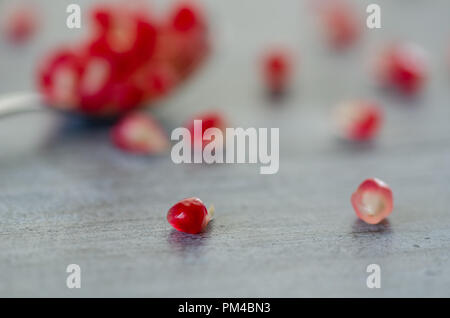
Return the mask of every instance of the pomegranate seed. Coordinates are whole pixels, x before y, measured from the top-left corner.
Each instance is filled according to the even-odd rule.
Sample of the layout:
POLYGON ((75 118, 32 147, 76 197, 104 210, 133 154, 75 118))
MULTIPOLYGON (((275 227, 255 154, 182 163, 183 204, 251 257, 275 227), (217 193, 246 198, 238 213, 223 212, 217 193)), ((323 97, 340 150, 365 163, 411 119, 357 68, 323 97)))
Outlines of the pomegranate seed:
POLYGON ((4 30, 6 36, 11 42, 19 44, 24 42, 31 38, 37 29, 39 23, 37 13, 37 11, 28 6, 23 5, 19 5, 10 9, 5 15, 4 30))
POLYGON ((112 114, 122 114, 130 111, 140 106, 144 98, 144 92, 139 88, 135 82, 130 79, 129 81, 124 81, 116 83, 111 84, 110 88, 111 96, 111 105, 115 106, 112 110, 112 114))
POLYGON ((353 194, 351 198, 351 202, 358 217, 365 222, 371 224, 377 224, 390 215, 393 209, 393 196, 390 187, 382 181, 376 178, 368 179, 361 183, 357 190, 353 194))
POLYGON ((213 207, 208 211, 203 203, 200 199, 195 197, 191 197, 180 201, 170 208, 167 214, 167 220, 176 230, 191 234, 197 234, 204 230, 213 217, 214 211, 213 207))
POLYGON ((119 148, 127 152, 138 154, 159 154, 166 151, 169 147, 169 140, 167 135, 157 122, 157 121, 148 115, 140 113, 133 113, 120 120, 113 128, 111 137, 114 144, 119 148))
POLYGON ((346 1, 329 0, 324 2, 319 8, 323 27, 323 31, 331 46, 338 48, 344 48, 349 46, 355 42, 359 38, 362 28, 360 24, 360 20, 353 7, 346 1))
POLYGON ((75 109, 79 101, 79 97, 77 91, 83 68, 82 63, 82 59, 79 53, 66 49, 62 49, 51 55, 47 59, 41 66, 38 73, 39 85, 39 89, 44 95, 50 105, 58 108, 67 109, 75 109))
POLYGON ((84 61, 84 69, 80 80, 79 91, 80 101, 79 110, 84 113, 94 116, 113 116, 119 114, 125 113, 139 106, 143 98, 143 93, 134 82, 133 78, 117 80, 112 75, 114 71, 112 66, 107 59, 99 57, 91 56, 84 61))
POLYGON ((97 28, 97 32, 89 44, 88 48, 91 55, 100 56, 109 60, 115 70, 114 75, 120 78, 127 77, 140 66, 148 61, 154 53, 157 33, 156 28, 148 16, 141 12, 125 7, 106 6, 96 9, 93 13, 92 18, 97 28))
POLYGON ((286 51, 280 50, 275 50, 266 55, 263 62, 263 70, 265 82, 267 87, 270 92, 275 94, 282 93, 286 90, 290 80, 292 68, 292 63, 291 59, 289 55, 286 51))
POLYGON ((335 108, 335 118, 339 134, 344 138, 351 140, 363 141, 372 139, 378 132, 382 123, 383 115, 381 108, 375 103, 368 101, 351 101, 342 103, 335 108))
POLYGON ((200 23, 197 18, 196 10, 188 5, 182 5, 174 12, 174 16, 172 22, 173 27, 177 30, 182 32, 193 29, 194 28, 200 23))
POLYGON ((169 93, 170 93, 177 83, 177 75, 174 69, 170 64, 166 63, 153 63, 145 67, 139 76, 138 82, 142 85, 142 89, 151 100, 154 100, 167 95, 169 93))
POLYGON ((91 111, 93 109, 102 108, 107 101, 105 100, 109 97, 105 91, 106 88, 111 78, 112 70, 112 66, 106 59, 97 57, 89 57, 85 63, 83 73, 80 82, 80 87, 79 87, 81 99, 81 108, 87 111, 91 111))
MULTIPOLYGON (((211 111, 209 112, 202 113, 196 116, 191 120, 190 120, 186 126, 190 131, 192 143, 194 146, 201 145, 202 149, 212 141, 210 140, 203 140, 203 135, 206 130, 210 128, 216 128, 220 129, 225 134, 226 126, 226 122, 222 114, 218 112, 211 111), (201 136, 194 133, 194 120, 202 120, 202 127, 201 136)), ((200 148, 195 150, 201 150, 200 148)))
POLYGON ((205 31, 207 27, 206 22, 205 15, 201 7, 197 5, 195 1, 184 0, 177 3, 172 10, 169 20, 171 27, 175 30, 182 33, 187 33, 193 31, 197 32, 197 31, 201 30, 205 31))
POLYGON ((163 54, 170 57, 178 71, 180 77, 184 78, 192 72, 204 59, 208 55, 209 51, 208 30, 206 21, 202 10, 192 1, 185 1, 177 4, 173 10, 168 22, 168 26, 164 30, 164 37, 166 41, 163 54))
POLYGON ((416 45, 408 43, 402 43, 389 46, 381 53, 375 64, 375 73, 379 81, 382 85, 395 88, 407 94, 412 94, 421 90, 425 83, 428 71, 427 63, 425 53, 421 48, 416 45))

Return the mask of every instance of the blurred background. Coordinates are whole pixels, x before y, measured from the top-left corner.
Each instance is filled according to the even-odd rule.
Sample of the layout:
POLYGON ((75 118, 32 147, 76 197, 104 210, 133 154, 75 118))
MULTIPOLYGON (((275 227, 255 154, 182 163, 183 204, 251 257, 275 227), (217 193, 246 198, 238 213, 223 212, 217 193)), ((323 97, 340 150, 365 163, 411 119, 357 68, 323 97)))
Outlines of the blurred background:
MULTIPOLYGON (((151 104, 148 110, 161 124, 168 133, 199 112, 212 109, 221 111, 231 127, 280 127, 280 171, 274 175, 259 175, 259 165, 242 164, 220 165, 174 165, 169 155, 135 156, 119 151, 110 141, 108 124, 93 124, 58 112, 43 111, 0 118, 0 296, 56 296, 251 297, 360 296, 367 297, 450 296, 450 217, 449 213, 450 131, 449 1, 348 1, 360 19, 361 36, 344 50, 331 47, 324 36, 315 7, 319 1, 283 0, 200 1, 209 24, 211 53, 195 72, 169 95, 151 104), (399 41, 414 42, 427 52, 428 76, 425 86, 419 94, 408 96, 380 89, 371 72, 371 62, 387 44, 399 41), (334 133, 332 110, 340 101, 366 99, 378 102, 384 113, 384 122, 378 136, 370 142, 355 143, 339 140, 334 133), (394 211, 386 222, 373 227, 358 221, 350 204, 351 193, 367 177, 379 177, 390 185, 394 194, 394 211), (216 207, 216 218, 205 232, 196 236, 184 234, 171 229, 165 218, 168 209, 181 198, 195 196, 216 207), (264 54, 274 48, 288 49, 292 60, 292 79, 284 97, 276 99, 269 98, 261 72, 264 54), (65 285, 66 265, 79 264, 82 270, 82 289, 70 290, 65 285), (373 263, 381 266, 382 288, 374 290, 366 287, 366 266, 373 263), (366 8, 372 2, 381 6, 381 29, 365 28, 366 8)), ((95 1, 37 0, 21 2, 33 7, 38 20, 34 34, 21 44, 13 43, 3 36, 0 40, 0 100, 14 94, 36 92, 36 71, 38 63, 50 51, 63 43, 74 43, 90 32, 87 14, 95 1), (71 3, 78 3, 83 11, 82 29, 68 29, 66 7, 71 3)), ((174 1, 148 1, 150 9, 157 16, 164 16, 174 1)), ((0 19, 6 22, 8 9, 20 1, 2 0, 0 4, 0 19)))

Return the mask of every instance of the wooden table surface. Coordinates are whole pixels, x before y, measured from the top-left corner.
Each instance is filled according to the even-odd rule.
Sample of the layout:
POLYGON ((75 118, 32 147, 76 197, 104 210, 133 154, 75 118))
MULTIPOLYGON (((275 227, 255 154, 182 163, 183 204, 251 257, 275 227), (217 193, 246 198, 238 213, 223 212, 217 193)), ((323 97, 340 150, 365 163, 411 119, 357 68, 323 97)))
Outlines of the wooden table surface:
MULTIPOLYGON (((356 296, 450 296, 450 71, 445 62, 445 49, 449 44, 450 1, 357 1, 363 15, 367 3, 376 2, 382 6, 382 30, 367 30, 360 44, 347 52, 332 53, 323 44, 305 2, 295 0, 271 1, 250 0, 211 1, 205 3, 212 18, 215 49, 208 63, 190 82, 152 111, 170 131, 198 111, 210 108, 220 109, 225 113, 232 127, 280 127, 280 171, 274 175, 259 175, 259 165, 174 165, 169 155, 146 158, 130 156, 115 149, 109 142, 107 127, 96 127, 49 112, 18 115, 0 120, 0 296, 127 296, 188 297, 247 296, 251 297, 356 296), (392 39, 405 39, 418 43, 428 50, 430 61, 430 83, 420 98, 408 99, 379 90, 367 74, 367 62, 381 45, 392 39), (340 100, 357 97, 378 100, 385 110, 386 120, 379 138, 371 144, 355 145, 336 140, 331 129, 330 110, 340 100), (297 59, 296 78, 291 95, 276 104, 265 97, 260 87, 257 57, 271 43, 291 47, 297 59), (351 194, 362 180, 373 176, 381 178, 393 188, 395 208, 387 222, 372 227, 358 221, 349 202, 351 194), (187 196, 197 196, 216 207, 216 217, 204 234, 194 236, 173 231, 165 218, 168 207, 187 196), (67 289, 66 284, 66 266, 72 263, 82 266, 82 285, 81 289, 67 289), (369 289, 366 285, 366 266, 373 263, 381 266, 381 289, 369 289)), ((86 30, 75 31, 64 28, 65 6, 73 1, 37 1, 46 13, 45 29, 29 44, 19 49, 0 43, 0 94, 33 89, 33 71, 37 57, 56 44, 76 38, 86 30)), ((87 1, 79 1, 86 10, 87 1)))

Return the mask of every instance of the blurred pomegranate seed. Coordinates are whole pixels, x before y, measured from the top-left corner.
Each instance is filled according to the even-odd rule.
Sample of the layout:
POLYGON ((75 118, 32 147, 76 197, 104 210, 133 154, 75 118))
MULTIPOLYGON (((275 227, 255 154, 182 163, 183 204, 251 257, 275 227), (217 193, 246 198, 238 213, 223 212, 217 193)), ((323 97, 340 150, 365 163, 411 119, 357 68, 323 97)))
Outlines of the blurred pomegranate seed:
POLYGON ((90 114, 95 113, 103 111, 102 110, 108 102, 109 96, 107 89, 109 82, 111 81, 112 67, 107 59, 96 57, 88 57, 85 63, 82 75, 80 81, 79 92, 81 99, 81 103, 80 108, 90 114))
POLYGON ((199 198, 192 197, 182 200, 170 208, 167 214, 167 219, 170 224, 177 230, 183 232, 191 234, 197 234, 204 230, 212 218, 213 217, 214 209, 212 206, 209 211, 208 211, 203 203, 199 198))
POLYGON ((288 86, 291 79, 292 67, 292 62, 290 56, 286 51, 280 50, 274 50, 264 56, 263 65, 263 72, 264 78, 267 88, 270 93, 278 94, 286 91, 288 86))
POLYGON ((137 107, 143 101, 143 92, 137 85, 132 77, 125 79, 117 80, 113 75, 113 68, 109 61, 103 58, 90 56, 86 59, 80 82, 79 93, 80 98, 79 109, 82 112, 94 116, 112 116, 128 112, 137 107))
POLYGON ((393 196, 390 187, 382 181, 376 178, 368 179, 361 183, 357 190, 353 194, 351 198, 351 202, 358 217, 365 222, 371 224, 377 224, 390 215, 393 209, 393 196))
POLYGON ((82 55, 78 52, 68 49, 61 49, 50 55, 47 58, 40 67, 38 72, 39 88, 46 98, 49 104, 62 109, 75 109, 79 102, 79 98, 78 89, 79 83, 83 69, 82 55))
POLYGON ((345 48, 355 43, 358 39, 363 29, 360 19, 355 9, 351 6, 349 2, 341 0, 329 0, 323 2, 318 8, 321 20, 323 32, 328 40, 329 44, 334 47, 339 49, 341 48, 345 48))
POLYGON ((140 106, 144 99, 144 93, 133 80, 130 79, 129 81, 124 81, 113 83, 110 88, 111 96, 111 104, 115 106, 112 112, 116 114, 123 114, 128 112, 134 109, 138 106, 140 106))
POLYGON ((29 5, 24 4, 12 7, 3 14, 4 23, 3 24, 4 32, 7 39, 13 43, 19 44, 24 42, 30 39, 34 34, 37 30, 39 26, 39 22, 38 11, 34 8, 29 5))
POLYGON ((392 87, 406 94, 413 94, 419 92, 423 87, 426 81, 428 73, 428 67, 424 50, 416 45, 408 43, 398 43, 390 46, 384 49, 376 60, 375 63, 375 74, 378 80, 383 86, 392 87))
POLYGON ((210 128, 216 128, 222 131, 223 134, 225 134, 226 128, 226 121, 221 113, 213 111, 203 113, 199 114, 189 121, 186 126, 190 132, 192 140, 192 144, 198 148, 195 150, 201 150, 208 144, 212 141, 209 140, 203 140, 203 135, 206 130, 210 128), (202 120, 201 135, 195 134, 194 123, 195 120, 202 120))
POLYGON ((209 44, 207 23, 202 10, 194 1, 184 1, 177 4, 173 9, 168 21, 168 25, 163 32, 163 36, 166 42, 164 46, 164 54, 170 57, 179 73, 180 77, 184 78, 192 72, 205 58, 209 52, 209 44))
POLYGON ((188 4, 183 4, 174 12, 174 16, 172 22, 173 27, 177 30, 183 32, 188 31, 197 27, 202 22, 198 18, 196 13, 198 10, 188 4))
POLYGON ((170 64, 166 63, 159 62, 157 63, 150 63, 145 67, 142 70, 139 75, 139 79, 138 81, 146 95, 149 99, 154 100, 167 95, 171 92, 176 85, 178 80, 177 75, 174 69, 170 64))
POLYGON ((123 118, 113 127, 111 136, 114 144, 119 148, 127 152, 138 154, 159 154, 168 150, 170 143, 167 135, 157 121, 150 116, 142 113, 134 113, 128 115, 123 118))
POLYGON ((344 138, 351 140, 362 141, 373 139, 379 131, 383 120, 383 114, 381 108, 374 102, 357 100, 341 103, 335 109, 334 114, 334 118, 336 122, 339 134, 344 138))
POLYGON ((119 78, 128 76, 141 65, 149 60, 154 53, 157 33, 156 27, 145 13, 117 6, 98 7, 92 14, 97 30, 88 46, 90 55, 100 56, 109 60, 115 71, 114 75, 119 78))

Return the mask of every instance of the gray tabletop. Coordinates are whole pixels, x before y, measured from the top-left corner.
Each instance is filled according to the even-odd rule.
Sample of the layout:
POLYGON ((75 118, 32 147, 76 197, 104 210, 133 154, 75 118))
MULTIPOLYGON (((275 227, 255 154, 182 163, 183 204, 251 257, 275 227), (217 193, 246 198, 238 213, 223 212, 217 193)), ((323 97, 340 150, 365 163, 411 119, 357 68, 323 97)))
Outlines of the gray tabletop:
MULTIPOLYGON (((366 3, 377 2, 382 6, 382 29, 367 31, 359 45, 347 52, 333 53, 321 41, 304 1, 231 0, 205 2, 212 21, 215 49, 209 61, 193 79, 151 112, 170 130, 181 125, 185 119, 198 111, 211 108, 223 110, 232 127, 280 127, 280 171, 274 175, 259 175, 259 165, 175 165, 168 156, 136 158, 116 150, 110 143, 107 127, 96 127, 49 112, 35 113, 0 119, 0 296, 139 296, 184 297, 249 296, 253 297, 354 296, 450 296, 450 88, 450 73, 445 63, 445 50, 448 44, 450 1, 357 1, 363 15, 366 3), (404 39, 419 43, 429 51, 431 76, 426 91, 419 98, 407 99, 378 90, 367 73, 366 63, 381 45, 390 39, 404 39), (355 97, 371 98, 380 102, 386 112, 386 121, 379 138, 371 144, 355 145, 336 140, 331 129, 330 110, 337 101, 355 97), (256 57, 271 44, 281 44, 292 48, 297 58, 295 83, 291 95, 275 104, 262 93, 256 57), (395 209, 387 221, 374 227, 358 221, 350 204, 350 195, 362 180, 374 176, 381 178, 393 188, 395 209), (201 235, 187 235, 173 230, 165 219, 167 209, 181 198, 196 196, 216 207, 216 218, 201 235), (66 284, 66 266, 73 263, 81 265, 82 285, 80 289, 67 289, 66 284), (381 267, 381 289, 368 289, 366 266, 375 263, 381 267)), ((37 57, 56 44, 78 38, 84 30, 73 31, 65 28, 65 6, 73 1, 37 1, 46 14, 44 30, 29 44, 19 49, 0 43, 0 94, 33 90, 33 71, 37 57)), ((85 10, 89 1, 79 1, 85 10)))

